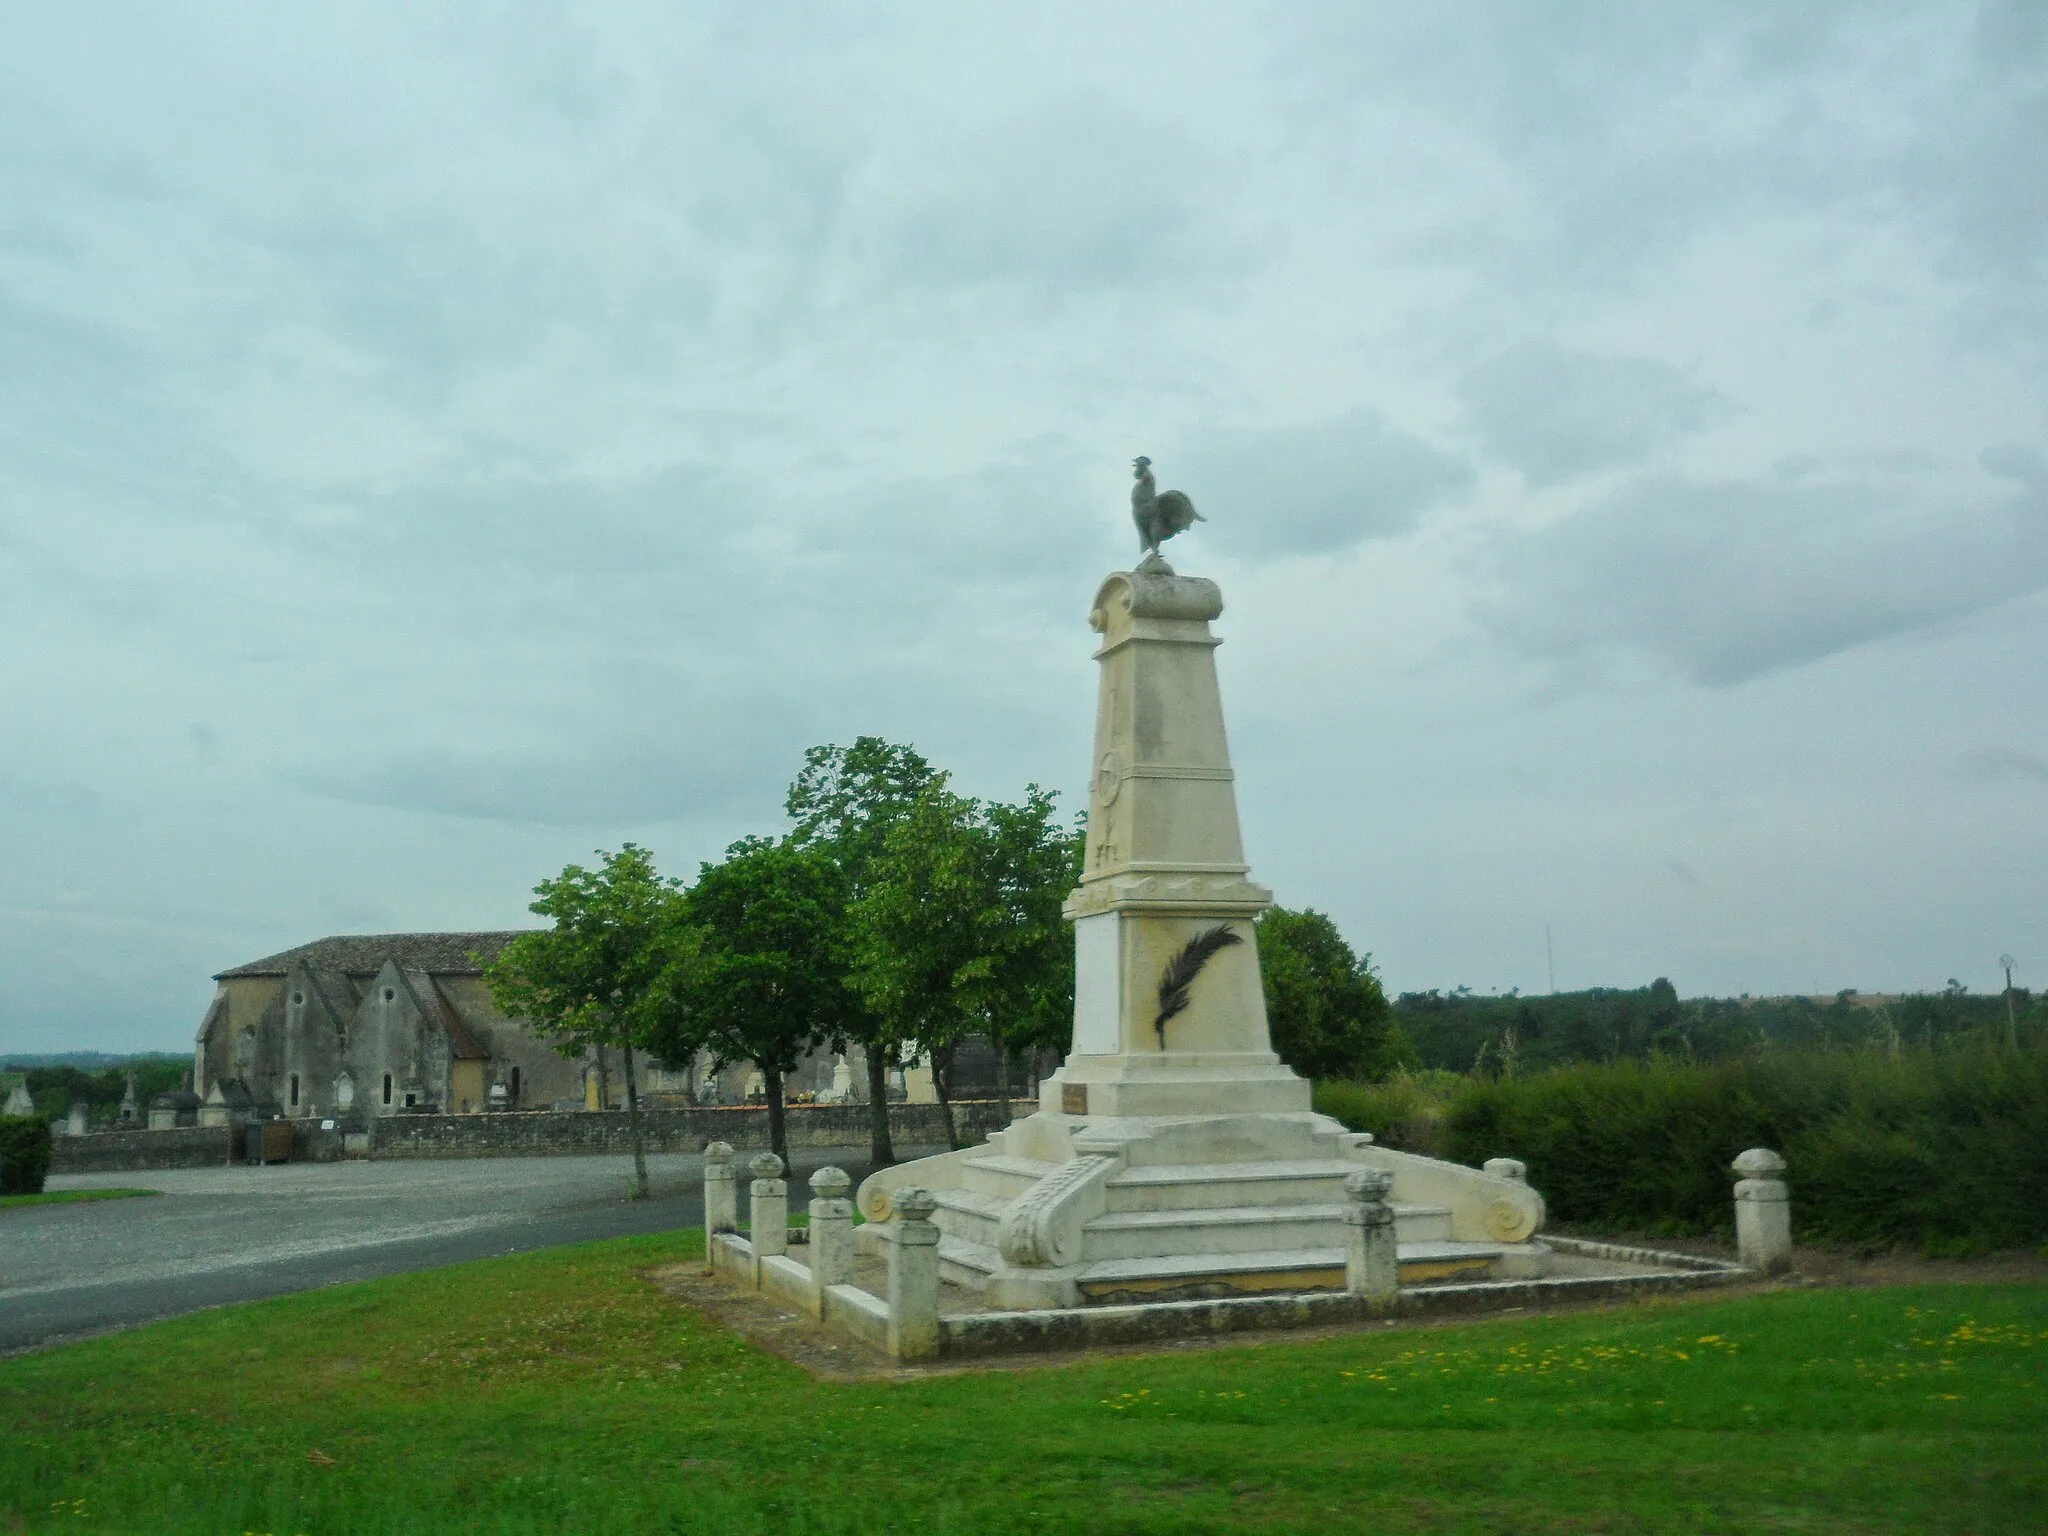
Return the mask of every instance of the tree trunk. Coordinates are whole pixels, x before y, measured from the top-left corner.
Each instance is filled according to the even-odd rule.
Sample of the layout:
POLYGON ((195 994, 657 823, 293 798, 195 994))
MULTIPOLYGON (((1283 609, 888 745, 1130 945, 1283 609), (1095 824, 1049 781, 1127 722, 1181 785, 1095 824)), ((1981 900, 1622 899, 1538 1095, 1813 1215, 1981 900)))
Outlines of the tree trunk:
POLYGON ((887 1090, 887 1066, 885 1054, 879 1044, 871 1042, 865 1045, 869 1090, 869 1112, 871 1145, 870 1162, 876 1169, 895 1164, 888 1111, 887 1090))
POLYGON ((633 1198, 643 1200, 649 1198, 649 1184, 644 1149, 644 1138, 637 1096, 637 1086, 633 1052, 631 1044, 623 1046, 627 1105, 629 1120, 629 1131, 635 1169, 635 1190, 633 1198))
POLYGON ((763 1064, 762 1068, 769 1118, 771 1149, 783 1162, 784 1172, 788 1173, 789 1165, 783 1097, 783 1075, 777 1067, 763 1064))
POLYGON ((1010 1083, 1011 1051, 1007 1042, 997 1041, 998 1060, 997 1091, 1000 1120, 1006 1127, 1011 1121, 1010 1102, 1010 1083))
POLYGON ((935 1048, 929 1053, 935 1094, 941 1110, 949 1150, 959 1150, 960 1144, 951 1104, 948 1080, 951 1072, 953 1049, 950 1045, 943 1048, 935 1048))
POLYGON ((595 1047, 599 1092, 599 1112, 608 1112, 610 1108, 609 1087, 609 1070, 606 1049, 602 1044, 595 1047))

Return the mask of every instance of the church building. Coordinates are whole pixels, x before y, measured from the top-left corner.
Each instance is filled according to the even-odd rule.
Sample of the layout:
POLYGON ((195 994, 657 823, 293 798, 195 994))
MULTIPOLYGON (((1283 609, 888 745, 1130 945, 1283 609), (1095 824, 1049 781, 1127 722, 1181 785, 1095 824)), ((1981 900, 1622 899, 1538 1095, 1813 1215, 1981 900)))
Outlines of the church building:
POLYGON ((518 933, 428 933, 329 937, 223 971, 195 1041, 194 1090, 201 1098, 245 1092, 249 1101, 291 1116, 390 1116, 407 1110, 452 1113, 585 1102, 585 1067, 495 1008, 482 972, 518 933))
MULTIPOLYGON (((215 974, 216 994, 197 1031, 191 1103, 176 1123, 223 1124, 250 1116, 361 1119, 407 1113, 480 1113, 487 1110, 624 1108, 625 1075, 616 1051, 562 1057, 552 1042, 497 1009, 482 973, 520 931, 331 936, 215 974)), ((696 1061, 672 1071, 641 1055, 635 1062, 640 1092, 647 1105, 747 1103, 761 1093, 761 1073, 748 1061, 717 1064, 702 1053, 696 1061)), ((866 1060, 856 1045, 844 1054, 815 1051, 784 1082, 791 1102, 866 1099, 866 1060)), ((995 1055, 979 1037, 962 1043, 952 1078, 958 1098, 988 1096, 994 1083, 995 1055)), ((891 1091, 918 1103, 933 1097, 928 1066, 893 1070, 891 1091)))

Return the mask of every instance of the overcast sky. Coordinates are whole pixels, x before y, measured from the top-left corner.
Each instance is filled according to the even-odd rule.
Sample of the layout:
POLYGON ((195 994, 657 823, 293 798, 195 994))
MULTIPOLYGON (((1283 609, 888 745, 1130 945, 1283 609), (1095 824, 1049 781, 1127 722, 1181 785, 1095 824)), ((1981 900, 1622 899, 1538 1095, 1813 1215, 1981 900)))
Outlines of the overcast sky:
POLYGON ((2048 5, 1884 3, 1162 6, 380 5, 9 6, 0 37, 0 1049, 188 1047, 217 970, 326 933, 519 926, 535 879, 632 838, 684 875, 743 832, 780 830, 781 795, 807 744, 873 733, 916 744, 974 794, 1084 788, 1095 682, 1085 615, 1100 576, 1133 560, 1127 461, 1142 451, 1210 517, 1168 553, 1225 590, 1220 666, 1253 874, 1287 903, 1329 910, 1393 987, 1523 988, 1569 988, 1671 977, 1683 994, 1995 986, 2001 950, 2038 986, 2048 967, 2048 5))

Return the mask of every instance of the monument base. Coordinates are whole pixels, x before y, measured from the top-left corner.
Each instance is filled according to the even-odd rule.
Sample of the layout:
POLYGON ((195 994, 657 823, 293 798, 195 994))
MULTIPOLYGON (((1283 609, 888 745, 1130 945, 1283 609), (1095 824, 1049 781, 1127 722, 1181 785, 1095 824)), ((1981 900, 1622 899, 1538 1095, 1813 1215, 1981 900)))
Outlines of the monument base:
MULTIPOLYGON (((890 1220, 892 1190, 920 1186, 936 1197, 942 1273, 953 1283, 982 1294, 990 1308, 1020 1310, 1344 1288, 1346 1175, 1363 1168, 1388 1169, 1402 1282, 1533 1278, 1550 1272, 1550 1249, 1531 1240, 1543 1221, 1542 1198, 1517 1178, 1385 1149, 1308 1108, 1309 1085, 1267 1054, 1256 1056, 1221 1094, 1215 1076, 1220 1064, 1183 1057, 1172 1064, 1189 1074, 1177 1087, 1207 1103, 1273 1100, 1290 1108, 1143 1114, 1042 1110, 990 1135, 987 1144, 881 1170, 862 1183, 858 1204, 871 1224, 890 1220)), ((1157 1056, 1133 1062, 1111 1057, 1074 1058, 1047 1087, 1047 1099, 1067 1100, 1070 1088, 1142 1103, 1171 1100, 1177 1084, 1157 1056)))
POLYGON ((1141 1117, 1214 1115, 1219 1104, 1228 1104, 1234 1113, 1305 1114, 1311 1110, 1312 1085, 1285 1066, 1274 1052, 1186 1052, 1072 1056, 1040 1086, 1040 1105, 1045 1112, 1082 1117, 1141 1117))

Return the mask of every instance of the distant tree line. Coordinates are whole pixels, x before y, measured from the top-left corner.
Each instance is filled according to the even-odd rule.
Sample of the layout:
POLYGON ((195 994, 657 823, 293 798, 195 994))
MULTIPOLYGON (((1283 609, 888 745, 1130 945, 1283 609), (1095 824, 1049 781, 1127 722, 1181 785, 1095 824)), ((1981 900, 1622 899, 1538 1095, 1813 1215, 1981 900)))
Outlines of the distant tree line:
MULTIPOLYGON (((773 1148, 786 1157, 785 1082, 812 1051, 860 1046, 867 1060, 870 1155, 877 1166, 893 1162, 887 1076, 904 1059, 928 1060, 950 1143, 958 1145, 951 1100, 954 1053, 970 1035, 987 1039, 999 1056, 998 1095, 1007 1101, 1014 1062, 1069 1049, 1074 984, 1072 938, 1060 909, 1080 877, 1084 831, 1058 819, 1055 794, 1030 785, 1014 804, 964 796, 914 748, 864 736, 849 746, 812 747, 785 798, 789 831, 740 839, 689 881, 661 874, 649 852, 632 844, 539 882, 530 909, 552 925, 512 941, 486 974, 498 1006, 553 1037, 564 1054, 617 1051, 623 1071, 639 1188, 644 1191, 638 1063, 647 1057, 676 1070, 707 1054, 718 1066, 746 1059, 762 1073, 773 1148)), ((1257 927, 1276 1051, 1308 1076, 1379 1076, 1414 1061, 1368 958, 1356 955, 1324 914, 1272 909, 1257 927)))
POLYGON ((1551 995, 1477 995, 1466 989, 1402 993, 1393 1004, 1393 1015, 1422 1068, 1510 1077, 1560 1066, 1672 1059, 1719 1063, 1769 1051, 1877 1050, 1891 1053, 1975 1041, 2019 1043, 2048 1034, 2048 1010, 2027 990, 1974 995, 1953 980, 1942 992, 1877 998, 1846 990, 1826 1000, 1807 997, 1680 999, 1671 981, 1661 977, 1642 989, 1599 988, 1551 995))

